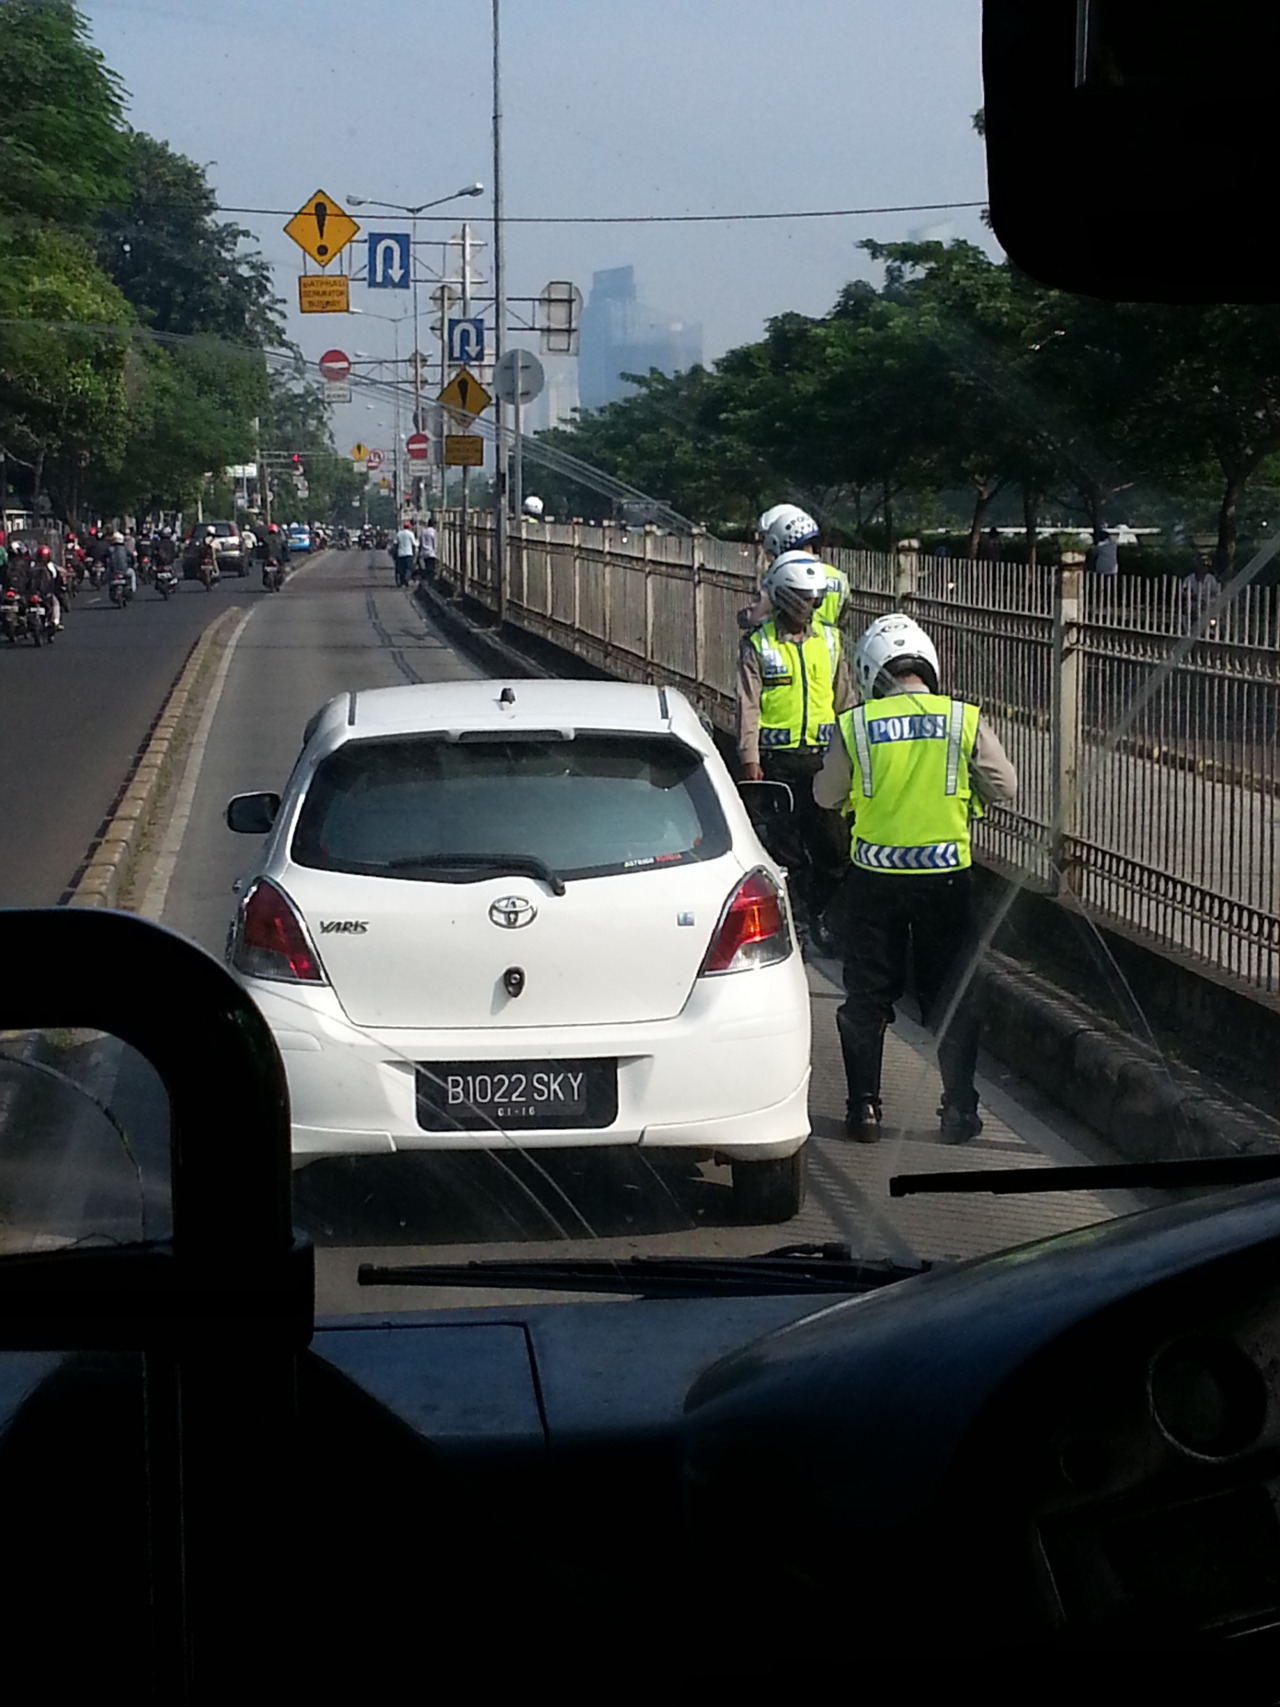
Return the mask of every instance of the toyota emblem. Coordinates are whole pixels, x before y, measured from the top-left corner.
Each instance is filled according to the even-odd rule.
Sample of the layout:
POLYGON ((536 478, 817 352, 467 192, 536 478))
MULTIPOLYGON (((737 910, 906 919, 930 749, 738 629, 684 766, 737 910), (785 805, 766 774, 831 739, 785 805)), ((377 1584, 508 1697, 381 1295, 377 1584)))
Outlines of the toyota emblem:
POLYGON ((509 896, 495 900, 489 907, 489 919, 497 926, 507 929, 518 929, 530 924, 536 916, 537 908, 525 897, 509 896))

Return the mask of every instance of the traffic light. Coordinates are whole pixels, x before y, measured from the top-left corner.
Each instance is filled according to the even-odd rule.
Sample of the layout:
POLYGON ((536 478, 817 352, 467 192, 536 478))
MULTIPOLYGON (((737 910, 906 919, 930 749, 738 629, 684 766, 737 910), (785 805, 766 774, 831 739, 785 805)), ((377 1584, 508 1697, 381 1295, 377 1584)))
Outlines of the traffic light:
POLYGON ((301 476, 304 472, 300 454, 296 452, 291 454, 291 467, 294 474, 301 476))

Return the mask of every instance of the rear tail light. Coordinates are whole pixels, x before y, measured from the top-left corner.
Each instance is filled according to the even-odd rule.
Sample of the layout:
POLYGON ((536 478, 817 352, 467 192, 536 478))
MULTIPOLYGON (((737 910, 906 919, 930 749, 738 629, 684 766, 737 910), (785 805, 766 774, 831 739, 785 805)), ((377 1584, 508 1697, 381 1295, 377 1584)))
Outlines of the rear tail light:
POLYGON ((322 984, 327 982, 326 975, 299 916, 286 896, 270 880, 260 879, 251 888, 242 905, 232 941, 230 959, 236 969, 248 976, 289 982, 322 984))
POLYGON ((784 902, 775 881, 762 868, 748 874, 738 886, 724 910, 700 971, 700 976, 742 971, 780 962, 790 956, 792 945, 784 902))

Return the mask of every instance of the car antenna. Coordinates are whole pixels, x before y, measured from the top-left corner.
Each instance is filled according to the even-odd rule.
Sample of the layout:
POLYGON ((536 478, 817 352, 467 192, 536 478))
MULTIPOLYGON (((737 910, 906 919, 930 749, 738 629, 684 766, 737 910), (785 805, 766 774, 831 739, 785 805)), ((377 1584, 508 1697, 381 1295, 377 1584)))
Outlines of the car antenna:
POLYGON ((514 705, 516 698, 515 691, 511 686, 507 685, 502 688, 499 697, 499 703, 505 705, 514 705))

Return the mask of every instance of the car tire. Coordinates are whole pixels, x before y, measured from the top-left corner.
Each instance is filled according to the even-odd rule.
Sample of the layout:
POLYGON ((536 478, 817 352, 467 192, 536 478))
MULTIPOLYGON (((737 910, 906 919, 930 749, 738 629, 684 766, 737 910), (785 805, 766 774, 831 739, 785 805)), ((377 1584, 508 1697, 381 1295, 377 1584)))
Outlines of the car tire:
POLYGON ((760 1225, 781 1223, 793 1218, 802 1207, 805 1199, 808 1144, 789 1157, 759 1161, 735 1161, 732 1165, 732 1184, 736 1219, 741 1223, 760 1225))

